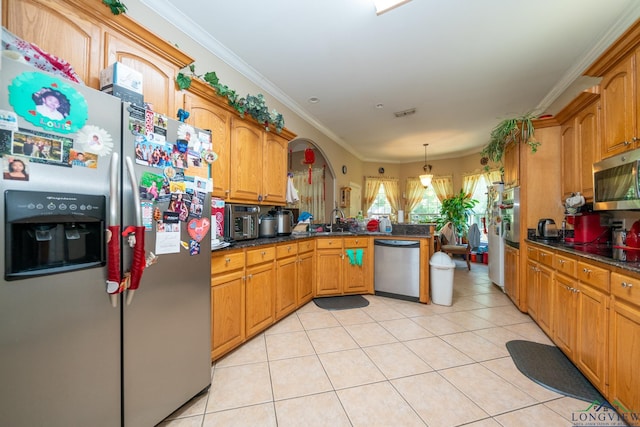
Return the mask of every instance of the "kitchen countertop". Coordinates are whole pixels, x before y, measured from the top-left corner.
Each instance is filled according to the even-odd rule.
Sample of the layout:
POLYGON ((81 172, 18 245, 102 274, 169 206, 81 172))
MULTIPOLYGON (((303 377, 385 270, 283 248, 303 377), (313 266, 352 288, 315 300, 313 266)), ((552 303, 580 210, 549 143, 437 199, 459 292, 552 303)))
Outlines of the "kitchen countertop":
POLYGON ((289 235, 238 241, 234 242, 229 246, 218 249, 213 249, 213 251, 220 251, 259 246, 264 245, 282 243, 319 237, 352 237, 361 236, 391 238, 431 238, 428 225, 404 224, 393 224, 392 233, 374 232, 345 232, 323 233, 311 232, 313 233, 295 234, 289 235))
POLYGON ((609 244, 572 244, 560 242, 554 242, 531 239, 526 239, 527 242, 533 243, 553 249, 578 256, 629 271, 640 274, 640 261, 636 262, 625 261, 614 259, 613 254, 614 248, 609 244))

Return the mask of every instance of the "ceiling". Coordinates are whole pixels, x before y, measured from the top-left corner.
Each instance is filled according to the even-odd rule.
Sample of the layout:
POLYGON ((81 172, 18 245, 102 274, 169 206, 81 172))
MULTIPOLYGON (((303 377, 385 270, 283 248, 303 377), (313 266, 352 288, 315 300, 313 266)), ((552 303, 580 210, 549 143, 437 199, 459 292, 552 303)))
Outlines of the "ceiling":
POLYGON ((577 92, 594 84, 594 80, 580 77, 581 73, 627 28, 640 16, 640 1, 634 0, 414 0, 377 17, 371 0, 272 0, 142 0, 226 62, 361 160, 392 163, 418 162, 424 159, 424 144, 428 143, 428 159, 451 158, 478 152, 487 143, 491 129, 503 119, 529 113, 557 113, 577 92), (415 114, 397 118, 393 113, 415 109, 415 114), (318 103, 308 102, 315 97, 318 103))

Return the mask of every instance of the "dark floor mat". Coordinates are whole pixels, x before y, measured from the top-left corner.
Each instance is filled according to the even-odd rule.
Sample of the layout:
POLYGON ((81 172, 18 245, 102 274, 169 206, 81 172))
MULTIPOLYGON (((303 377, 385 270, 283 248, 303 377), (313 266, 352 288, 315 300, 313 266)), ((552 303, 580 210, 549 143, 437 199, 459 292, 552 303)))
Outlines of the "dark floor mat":
POLYGON ((598 391, 557 347, 529 341, 515 340, 505 344, 517 368, 526 376, 542 386, 558 393, 589 402, 606 402, 606 400, 598 391))
POLYGON ((316 298, 313 300, 316 305, 321 308, 329 310, 341 310, 346 309, 359 308, 364 307, 369 305, 369 301, 360 295, 349 295, 345 296, 327 297, 316 298))

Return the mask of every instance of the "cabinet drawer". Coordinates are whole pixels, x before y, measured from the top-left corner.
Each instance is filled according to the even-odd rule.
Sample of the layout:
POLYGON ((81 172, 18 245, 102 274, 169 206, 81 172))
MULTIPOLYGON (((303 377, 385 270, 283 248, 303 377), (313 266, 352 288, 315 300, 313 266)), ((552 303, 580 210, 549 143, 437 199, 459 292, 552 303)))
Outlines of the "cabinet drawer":
POLYGON ((611 293, 617 297, 633 304, 640 306, 640 279, 633 278, 628 276, 617 273, 611 273, 611 293))
POLYGON ((297 255, 298 251, 298 248, 297 243, 293 242, 276 246, 276 255, 277 259, 285 258, 285 257, 297 255))
POLYGON ((276 251, 274 246, 266 246, 254 249, 247 250, 246 255, 247 265, 253 265, 274 260, 276 251))
POLYGON ((581 281, 589 284, 604 291, 609 292, 609 282, 610 278, 609 271, 606 269, 594 266, 590 264, 582 262, 578 262, 577 269, 577 278, 581 281))
POLYGON ((343 248, 343 239, 341 238, 320 238, 316 240, 316 248, 319 249, 343 248))
POLYGON ((569 276, 576 278, 577 260, 558 254, 556 254, 554 260, 554 267, 557 271, 569 276))
POLYGON ((303 253, 311 251, 314 249, 315 245, 313 240, 309 239, 310 240, 306 240, 298 242, 298 251, 299 253, 303 253))
POLYGON ((552 267, 554 266, 554 253, 550 251, 539 249, 538 252, 538 261, 543 264, 547 266, 552 267))
POLYGON ((244 268, 245 262, 244 252, 240 251, 231 253, 217 254, 212 256, 211 271, 211 275, 219 274, 225 272, 234 270, 244 268))
POLYGON ((535 247, 529 246, 527 248, 527 258, 534 261, 538 261, 539 249, 535 247))
POLYGON ((358 248, 367 247, 368 245, 369 238, 367 237, 350 237, 348 238, 344 238, 344 247, 347 248, 358 248))

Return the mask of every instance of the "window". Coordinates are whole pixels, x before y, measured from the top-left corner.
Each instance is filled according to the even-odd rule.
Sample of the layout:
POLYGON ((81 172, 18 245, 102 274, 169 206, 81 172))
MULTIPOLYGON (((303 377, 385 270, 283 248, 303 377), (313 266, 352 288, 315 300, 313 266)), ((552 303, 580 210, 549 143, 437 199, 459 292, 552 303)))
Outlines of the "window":
POLYGON ((481 233, 481 243, 487 243, 487 236, 484 232, 484 227, 482 219, 487 217, 487 203, 488 193, 487 182, 483 174, 483 176, 479 181, 471 198, 478 201, 478 202, 473 209, 473 215, 469 219, 469 225, 476 223, 481 233))
POLYGON ((389 215, 392 213, 391 206, 387 200, 386 194, 384 188, 384 184, 381 184, 378 193, 374 202, 368 211, 366 215, 370 218, 379 216, 384 215, 389 215))
POLYGON ((410 214, 410 223, 424 223, 435 222, 435 218, 439 216, 441 207, 441 205, 431 185, 424 190, 422 201, 414 208, 410 214))

